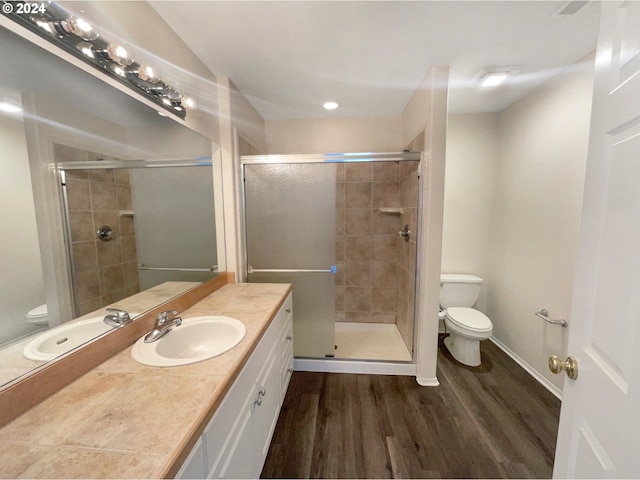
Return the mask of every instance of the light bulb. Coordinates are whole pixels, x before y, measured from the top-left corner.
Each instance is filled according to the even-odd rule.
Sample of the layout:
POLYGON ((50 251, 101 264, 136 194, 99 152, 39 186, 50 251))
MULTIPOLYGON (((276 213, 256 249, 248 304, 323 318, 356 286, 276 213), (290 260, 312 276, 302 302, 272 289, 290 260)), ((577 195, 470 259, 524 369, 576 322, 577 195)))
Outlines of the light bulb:
POLYGON ((159 77, 156 71, 151 67, 147 65, 140 65, 137 75, 142 80, 151 83, 156 83, 159 81, 159 77))
POLYGON ((108 45, 106 52, 109 58, 114 62, 122 66, 128 66, 132 64, 134 60, 129 50, 124 46, 120 44, 114 44, 112 43, 108 45))
POLYGON ((196 101, 192 97, 184 96, 181 100, 181 105, 186 109, 191 110, 195 110, 197 109, 197 105, 196 101))
POLYGON ((81 12, 81 15, 71 14, 69 18, 61 22, 61 26, 65 31, 88 41, 95 40, 99 35, 94 23, 88 14, 81 12))

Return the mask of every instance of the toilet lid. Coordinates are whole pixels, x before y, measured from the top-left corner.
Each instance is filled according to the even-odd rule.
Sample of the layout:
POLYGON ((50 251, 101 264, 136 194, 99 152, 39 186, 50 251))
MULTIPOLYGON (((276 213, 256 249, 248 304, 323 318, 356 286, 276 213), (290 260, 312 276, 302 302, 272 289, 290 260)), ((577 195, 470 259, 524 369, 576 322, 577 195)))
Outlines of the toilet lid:
POLYGON ((446 312, 449 320, 461 327, 476 331, 484 331, 492 329, 492 324, 489 318, 481 312, 475 309, 464 307, 449 307, 446 312))
POLYGON ((28 318, 39 318, 44 317, 48 315, 48 311, 46 303, 35 308, 28 312, 27 317, 28 318))

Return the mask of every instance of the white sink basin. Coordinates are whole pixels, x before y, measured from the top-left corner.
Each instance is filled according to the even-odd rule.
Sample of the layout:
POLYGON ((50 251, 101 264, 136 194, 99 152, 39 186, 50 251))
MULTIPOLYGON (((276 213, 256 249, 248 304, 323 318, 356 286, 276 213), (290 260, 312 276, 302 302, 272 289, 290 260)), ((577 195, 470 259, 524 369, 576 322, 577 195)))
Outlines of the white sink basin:
MULTIPOLYGON (((113 329, 114 327, 105 324, 103 320, 105 316, 99 316, 67 323, 51 329, 39 335, 25 346, 23 353, 26 358, 39 361, 49 361, 113 329)), ((136 314, 130 314, 132 319, 136 314)))
POLYGON ((222 316, 201 316, 184 319, 181 326, 175 327, 167 334, 155 342, 145 343, 143 336, 134 345, 132 351, 133 358, 138 362, 145 365, 157 367, 165 367, 185 365, 209 359, 222 354, 234 347, 245 337, 246 329, 243 323, 234 318, 222 316))

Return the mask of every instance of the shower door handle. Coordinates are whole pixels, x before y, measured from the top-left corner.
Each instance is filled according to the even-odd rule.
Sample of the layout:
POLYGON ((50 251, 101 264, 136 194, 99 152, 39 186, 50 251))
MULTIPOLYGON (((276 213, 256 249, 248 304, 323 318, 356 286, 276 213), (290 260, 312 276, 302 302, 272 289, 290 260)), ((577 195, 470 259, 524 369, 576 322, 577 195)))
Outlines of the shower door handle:
POLYGON ((254 273, 328 273, 337 274, 337 266, 332 266, 328 269, 255 269, 251 266, 249 266, 248 271, 249 274, 254 273))

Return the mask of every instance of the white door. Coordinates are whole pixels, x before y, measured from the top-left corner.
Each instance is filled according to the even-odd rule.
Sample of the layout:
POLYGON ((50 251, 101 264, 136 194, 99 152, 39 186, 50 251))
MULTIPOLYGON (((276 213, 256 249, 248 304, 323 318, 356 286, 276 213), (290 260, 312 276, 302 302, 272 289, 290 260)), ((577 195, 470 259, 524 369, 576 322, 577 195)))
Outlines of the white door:
POLYGON ((554 477, 585 478, 640 478, 640 2, 602 2, 602 15, 596 65, 595 85, 580 242, 573 297, 568 353, 578 359, 579 378, 565 381, 554 472, 554 477))

